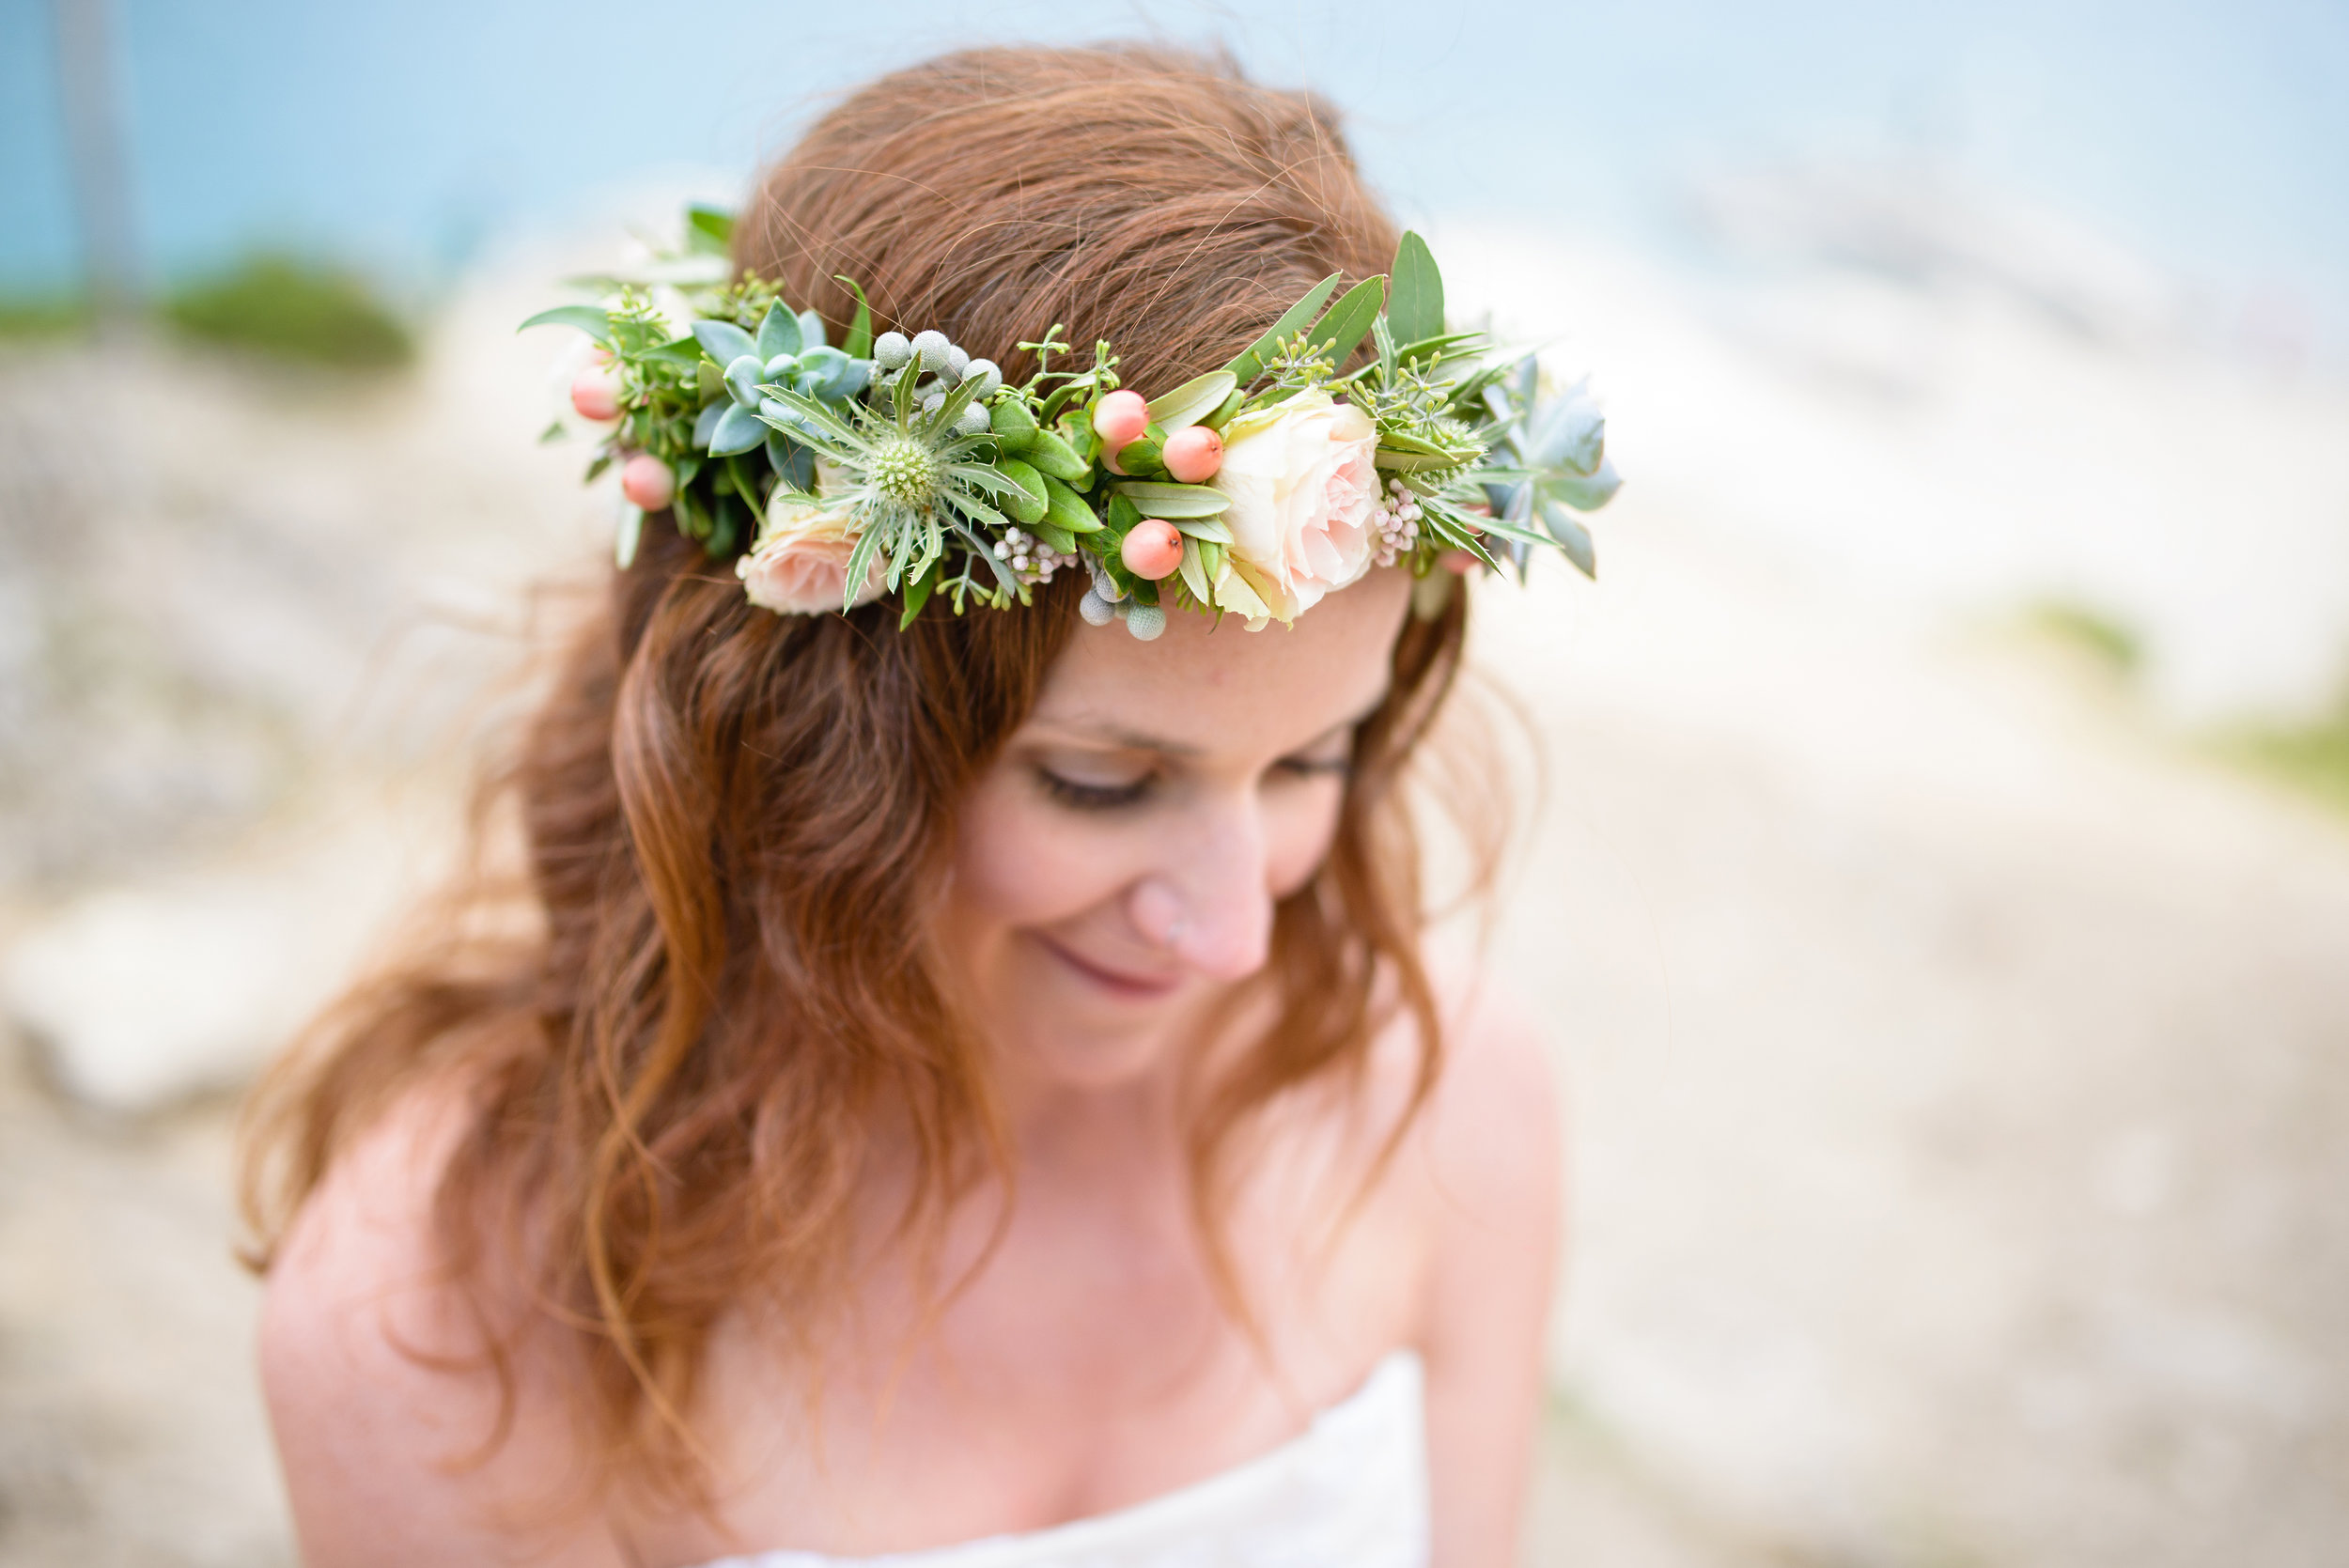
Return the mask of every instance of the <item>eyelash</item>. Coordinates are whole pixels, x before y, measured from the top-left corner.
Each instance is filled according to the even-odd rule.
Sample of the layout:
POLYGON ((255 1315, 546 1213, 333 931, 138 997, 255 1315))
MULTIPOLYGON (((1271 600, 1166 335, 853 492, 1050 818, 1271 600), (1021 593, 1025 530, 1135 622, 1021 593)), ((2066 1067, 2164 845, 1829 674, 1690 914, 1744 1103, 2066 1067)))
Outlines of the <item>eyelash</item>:
MULTIPOLYGON (((1144 799, 1157 780, 1155 775, 1146 775, 1130 784, 1112 786, 1082 784, 1064 778, 1041 768, 1036 774, 1049 795, 1061 804, 1080 811, 1111 811, 1137 804, 1144 799)), ((1274 765, 1294 776, 1306 778, 1331 776, 1344 779, 1351 776, 1351 761, 1344 758, 1312 761, 1292 758, 1274 765)))

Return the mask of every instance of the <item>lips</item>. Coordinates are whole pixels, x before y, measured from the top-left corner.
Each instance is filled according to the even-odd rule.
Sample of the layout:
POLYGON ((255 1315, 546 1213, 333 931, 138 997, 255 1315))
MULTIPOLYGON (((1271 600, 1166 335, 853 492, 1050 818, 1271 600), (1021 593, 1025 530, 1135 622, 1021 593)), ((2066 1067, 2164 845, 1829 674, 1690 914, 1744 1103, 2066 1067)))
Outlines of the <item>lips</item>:
POLYGON ((1172 994, 1180 986, 1180 977, 1175 975, 1157 976, 1132 973, 1108 967, 1081 956, 1050 937, 1031 932, 1034 940, 1061 962, 1100 988, 1119 997, 1135 1000, 1155 999, 1172 994))

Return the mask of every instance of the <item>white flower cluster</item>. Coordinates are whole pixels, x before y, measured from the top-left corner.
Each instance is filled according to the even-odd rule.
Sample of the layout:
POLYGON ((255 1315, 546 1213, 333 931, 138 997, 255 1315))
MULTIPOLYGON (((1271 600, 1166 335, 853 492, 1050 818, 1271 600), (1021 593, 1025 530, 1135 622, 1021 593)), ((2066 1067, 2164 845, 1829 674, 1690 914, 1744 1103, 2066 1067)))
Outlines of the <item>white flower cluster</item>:
POLYGON ((995 557, 1006 562, 1014 573, 1026 582, 1036 584, 1049 583, 1058 570, 1074 567, 1078 561, 1077 554, 1058 552, 1043 540, 1015 525, 1007 528, 992 548, 995 557))
POLYGON ((1376 563, 1380 567, 1392 566, 1400 554, 1412 549, 1416 544, 1422 509, 1416 497, 1399 478, 1389 481, 1389 496, 1381 498, 1377 514, 1377 527, 1380 542, 1376 563))

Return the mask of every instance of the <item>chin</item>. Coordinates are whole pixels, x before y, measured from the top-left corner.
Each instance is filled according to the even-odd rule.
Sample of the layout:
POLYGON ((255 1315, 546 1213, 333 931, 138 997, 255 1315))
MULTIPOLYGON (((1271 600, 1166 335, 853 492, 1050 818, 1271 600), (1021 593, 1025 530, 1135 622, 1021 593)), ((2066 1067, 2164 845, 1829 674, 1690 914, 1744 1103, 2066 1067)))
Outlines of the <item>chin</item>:
POLYGON ((999 1010, 1005 1044, 1019 1052, 1027 1069, 1067 1087, 1110 1088, 1145 1078, 1161 1065, 1198 1001, 1196 977, 1149 975, 1092 961, 1067 941, 1044 932, 1024 932, 1017 942, 1018 954, 998 994, 1008 1003, 999 1010))

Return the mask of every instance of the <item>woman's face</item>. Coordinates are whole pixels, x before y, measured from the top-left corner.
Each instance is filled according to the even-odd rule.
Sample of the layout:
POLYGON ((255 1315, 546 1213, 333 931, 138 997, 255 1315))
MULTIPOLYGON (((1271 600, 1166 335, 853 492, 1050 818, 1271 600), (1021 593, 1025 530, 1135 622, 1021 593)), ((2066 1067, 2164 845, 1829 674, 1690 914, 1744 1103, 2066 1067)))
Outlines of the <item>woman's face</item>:
POLYGON ((1080 626, 1049 675, 1034 710, 976 783, 961 815, 942 938, 973 999, 1020 1076, 1072 1088, 1131 1081, 1161 1064, 1221 989, 1259 970, 1268 957, 1273 904, 1312 878, 1334 834, 1355 729, 1387 692, 1391 654, 1410 595, 1408 573, 1385 568, 1322 600, 1289 628, 1249 633, 1239 620, 1176 612, 1157 642, 1138 642, 1121 625, 1080 626))

